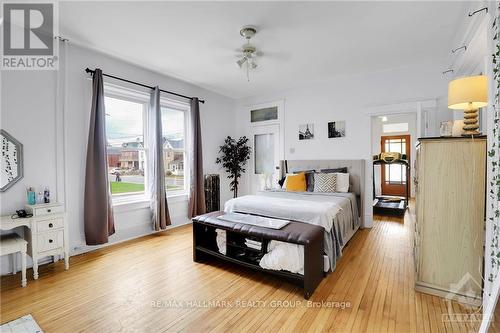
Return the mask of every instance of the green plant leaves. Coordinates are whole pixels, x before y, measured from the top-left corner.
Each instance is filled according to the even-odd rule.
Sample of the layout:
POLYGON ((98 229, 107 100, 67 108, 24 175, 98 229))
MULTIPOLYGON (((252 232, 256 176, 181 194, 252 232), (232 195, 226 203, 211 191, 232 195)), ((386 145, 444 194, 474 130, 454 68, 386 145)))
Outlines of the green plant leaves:
POLYGON ((250 159, 251 149, 248 145, 249 139, 245 136, 241 137, 237 140, 229 136, 224 140, 224 144, 220 146, 219 153, 219 157, 216 158, 216 163, 222 165, 222 166, 228 174, 228 179, 232 179, 230 183, 230 188, 233 193, 233 197, 237 197, 238 192, 239 180, 242 174, 246 172, 245 166, 248 160, 250 159))

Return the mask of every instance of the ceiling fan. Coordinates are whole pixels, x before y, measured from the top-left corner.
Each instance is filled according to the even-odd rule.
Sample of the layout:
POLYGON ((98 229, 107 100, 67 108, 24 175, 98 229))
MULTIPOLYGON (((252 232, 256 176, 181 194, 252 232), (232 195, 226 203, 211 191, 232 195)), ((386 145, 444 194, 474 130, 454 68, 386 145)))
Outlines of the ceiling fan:
POLYGON ((247 80, 249 81, 249 74, 250 70, 253 70, 257 68, 256 57, 260 55, 257 50, 254 46, 250 44, 250 39, 257 33, 257 29, 253 26, 248 25, 243 27, 240 31, 240 35, 246 39, 247 43, 242 46, 241 50, 238 51, 241 52, 237 61, 236 60, 237 65, 241 68, 246 67, 247 80))

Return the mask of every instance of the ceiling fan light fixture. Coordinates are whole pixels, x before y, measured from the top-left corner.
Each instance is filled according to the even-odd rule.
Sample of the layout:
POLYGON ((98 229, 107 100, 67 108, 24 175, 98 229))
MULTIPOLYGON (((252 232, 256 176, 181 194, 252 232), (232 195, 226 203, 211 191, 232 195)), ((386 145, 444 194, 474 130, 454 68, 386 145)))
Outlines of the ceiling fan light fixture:
POLYGON ((241 68, 243 65, 247 60, 247 58, 245 57, 241 59, 240 58, 237 62, 236 60, 237 65, 241 68))
POLYGON ((242 46, 242 50, 245 55, 251 55, 256 52, 256 47, 248 43, 242 46))
POLYGON ((242 27, 240 31, 240 35, 246 39, 246 44, 243 45, 241 49, 241 58, 236 61, 237 65, 241 68, 245 68, 247 79, 250 82, 250 71, 257 69, 256 57, 258 56, 256 47, 250 44, 250 39, 258 32, 255 26, 247 25, 242 27))

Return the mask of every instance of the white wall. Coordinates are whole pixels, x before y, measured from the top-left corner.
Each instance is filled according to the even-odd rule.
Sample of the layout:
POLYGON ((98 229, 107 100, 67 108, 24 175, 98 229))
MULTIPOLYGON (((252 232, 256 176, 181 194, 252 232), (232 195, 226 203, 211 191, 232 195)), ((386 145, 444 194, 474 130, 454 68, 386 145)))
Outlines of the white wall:
MULTIPOLYGON (((411 187, 410 196, 414 198, 415 194, 413 181, 414 171, 414 166, 416 151, 415 149, 418 137, 417 132, 417 116, 416 112, 411 114, 387 115, 387 121, 383 122, 379 115, 372 117, 371 131, 372 151, 372 155, 381 154, 381 136, 386 135, 386 136, 397 135, 410 135, 411 144, 410 145, 410 173, 411 187), (403 132, 385 133, 383 131, 383 124, 394 124, 396 123, 408 123, 408 131, 403 132)), ((376 166, 374 175, 375 181, 375 191, 376 195, 381 195, 381 166, 376 166)))
MULTIPOLYGON (((0 214, 11 214, 16 209, 22 208, 26 200, 25 189, 29 186, 49 186, 53 197, 65 202, 69 227, 70 249, 71 253, 83 252, 89 249, 85 244, 83 222, 83 205, 85 164, 91 93, 91 81, 84 71, 86 67, 92 68, 99 67, 105 72, 191 96, 197 96, 207 101, 200 105, 203 147, 204 173, 221 173, 221 201, 223 202, 231 197, 226 176, 215 162, 219 147, 226 135, 234 135, 234 100, 179 80, 156 73, 143 68, 86 48, 69 44, 67 48, 67 68, 64 76, 64 47, 61 48, 62 67, 60 73, 37 71, 6 71, 1 74, 1 126, 24 144, 24 178, 6 192, 0 194, 0 214), (58 76, 62 85, 63 96, 59 100, 56 96, 58 76), (64 111, 59 111, 58 106, 65 96, 67 101, 64 111), (64 80, 66 76, 66 91, 64 94, 64 80)), ((116 233, 109 239, 112 243, 151 232, 149 210, 146 203, 115 206, 115 217, 116 233)), ((173 225, 188 223, 187 214, 187 197, 169 198, 169 207, 173 225)), ((10 268, 5 264, 7 258, 2 258, 2 274, 10 268)))
MULTIPOLYGON (((392 105, 415 100, 415 107, 418 101, 433 99, 446 95, 447 87, 447 79, 442 76, 442 67, 434 64, 423 64, 379 72, 365 73, 361 75, 343 76, 301 87, 260 96, 238 100, 238 114, 237 123, 238 135, 249 135, 248 118, 245 114, 247 106, 277 100, 285 100, 284 115, 284 147, 286 159, 366 159, 366 202, 370 203, 372 199, 371 156, 371 118, 375 106, 379 111, 384 109, 384 105, 392 105), (333 139, 327 138, 327 122, 336 120, 346 120, 346 137, 333 139), (298 125, 313 122, 315 126, 315 139, 298 141, 298 125)), ((371 204, 366 204, 364 214, 367 222, 366 226, 371 226, 372 215, 371 204)), ((242 195, 249 188, 242 184, 242 195)), ((436 132, 433 127, 428 131, 436 132)), ((430 114, 431 118, 435 118, 435 114, 430 114)), ((437 112, 433 108, 430 113, 437 112)))

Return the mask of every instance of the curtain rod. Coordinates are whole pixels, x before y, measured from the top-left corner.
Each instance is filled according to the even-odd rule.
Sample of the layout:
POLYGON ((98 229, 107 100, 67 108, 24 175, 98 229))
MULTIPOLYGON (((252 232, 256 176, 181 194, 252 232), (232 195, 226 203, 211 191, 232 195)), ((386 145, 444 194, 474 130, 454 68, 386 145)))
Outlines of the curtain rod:
MULTIPOLYGON (((103 73, 102 75, 108 77, 126 82, 147 88, 152 89, 156 88, 148 85, 133 81, 115 76, 103 73)), ((173 92, 161 89, 160 90, 160 91, 166 93, 191 100, 195 98, 173 92)), ((89 73, 93 75, 95 72, 95 70, 92 70, 88 68, 86 68, 84 72, 89 73)), ((205 101, 203 100, 199 100, 200 103, 205 103, 205 101)))

